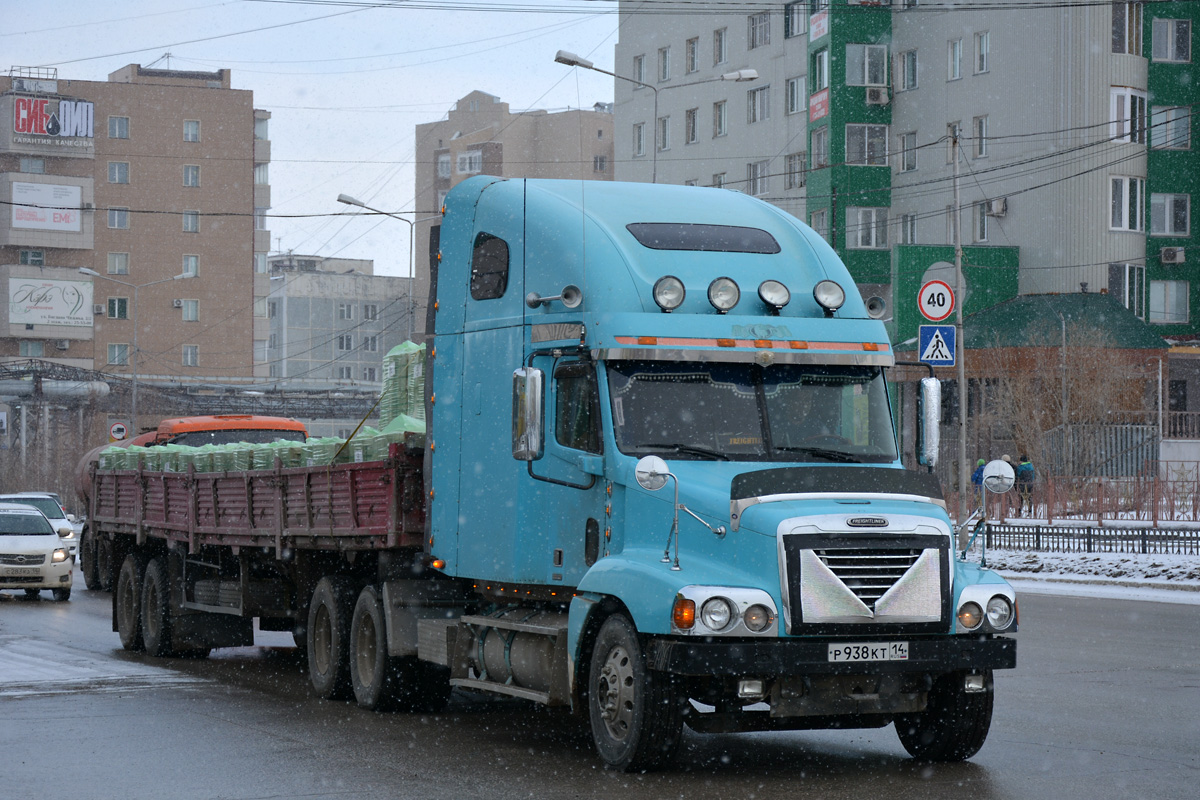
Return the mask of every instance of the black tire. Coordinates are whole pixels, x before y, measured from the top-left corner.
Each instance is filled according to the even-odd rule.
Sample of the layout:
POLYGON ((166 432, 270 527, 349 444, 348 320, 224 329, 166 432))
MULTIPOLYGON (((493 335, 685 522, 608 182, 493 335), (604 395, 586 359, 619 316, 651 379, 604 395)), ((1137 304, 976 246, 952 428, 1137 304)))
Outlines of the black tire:
POLYGON ((325 576, 317 584, 309 606, 307 648, 310 681, 318 696, 327 699, 349 699, 352 695, 349 650, 350 634, 355 598, 353 583, 347 578, 336 576, 325 576))
POLYGON ((40 589, 24 589, 24 595, 26 600, 36 600, 40 599, 40 589))
POLYGON ((93 536, 96 561, 97 588, 103 591, 112 591, 114 587, 114 559, 113 546, 111 540, 105 537, 93 536))
POLYGON ((647 668, 644 652, 632 622, 623 614, 616 614, 606 619, 599 631, 591 654, 587 686, 589 716, 593 738, 601 759, 610 767, 625 771, 645 771, 664 766, 674 758, 681 738, 685 697, 671 676, 647 668))
POLYGON ((144 647, 149 655, 160 657, 172 655, 174 651, 172 640, 172 625, 170 603, 170 587, 166 560, 162 557, 156 557, 150 561, 145 570, 142 589, 140 614, 144 647))
POLYGON ((377 589, 368 585, 360 592, 353 612, 349 647, 350 671, 353 693, 359 706, 372 710, 385 710, 394 707, 401 673, 397 660, 388 655, 383 605, 377 589))
POLYGON ((144 647, 140 615, 142 585, 145 567, 145 559, 140 553, 129 553, 120 567, 114 601, 118 633, 124 650, 141 651, 144 647))
POLYGON ((963 687, 966 672, 949 673, 937 679, 930 691, 926 710, 920 713, 904 715, 895 720, 894 725, 902 745, 912 757, 926 761, 945 762, 963 761, 975 755, 983 745, 989 732, 994 700, 993 676, 990 670, 983 673, 985 692, 967 693, 963 687))
POLYGON ((86 587, 90 590, 96 590, 100 588, 96 542, 89 528, 85 526, 81 533, 79 546, 80 564, 80 571, 86 587))
POLYGON ((52 593, 53 597, 56 602, 64 602, 68 601, 71 595, 71 587, 65 587, 63 588, 58 588, 52 589, 52 593))

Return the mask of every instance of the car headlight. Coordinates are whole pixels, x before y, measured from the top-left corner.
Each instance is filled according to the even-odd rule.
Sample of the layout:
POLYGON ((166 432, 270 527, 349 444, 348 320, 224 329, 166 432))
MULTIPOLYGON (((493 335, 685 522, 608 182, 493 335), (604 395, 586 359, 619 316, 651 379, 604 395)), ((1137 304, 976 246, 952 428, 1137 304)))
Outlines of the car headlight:
POLYGON ((717 597, 710 599, 704 603, 701 609, 701 620, 705 626, 714 631, 720 631, 728 626, 733 616, 733 610, 729 601, 724 598, 717 597))
POLYGON ((960 607, 958 613, 958 621, 966 630, 973 630, 981 625, 983 618, 983 614, 982 610, 978 604, 974 602, 967 602, 960 607))
POLYGON ((67 549, 56 549, 53 553, 51 559, 53 563, 60 563, 69 559, 69 555, 67 549))
POLYGON ((1005 597, 1001 595, 995 595, 988 601, 986 609, 987 619, 992 628, 998 631, 1006 629, 1012 623, 1014 615, 1012 603, 1005 597))

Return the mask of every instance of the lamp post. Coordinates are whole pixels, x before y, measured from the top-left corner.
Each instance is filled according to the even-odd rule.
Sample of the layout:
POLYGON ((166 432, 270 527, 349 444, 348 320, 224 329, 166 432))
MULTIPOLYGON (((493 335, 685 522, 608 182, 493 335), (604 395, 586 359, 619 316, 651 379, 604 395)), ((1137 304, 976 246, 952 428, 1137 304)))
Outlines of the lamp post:
POLYGON ((110 281, 131 288, 133 292, 131 315, 134 329, 133 333, 132 348, 130 355, 131 381, 131 417, 130 422, 131 432, 136 434, 137 428, 138 398, 138 371, 137 366, 138 344, 138 325, 137 321, 138 295, 139 289, 158 284, 190 277, 186 273, 141 284, 135 284, 117 279, 107 275, 103 275, 89 268, 78 268, 81 274, 110 281))
MULTIPOLYGON (((657 153, 659 149, 658 126, 658 97, 659 89, 651 84, 596 67, 592 62, 568 51, 558 50, 554 61, 569 66, 578 67, 594 71, 650 89, 653 93, 654 102, 652 126, 653 139, 652 146, 652 183, 656 183, 657 167, 657 153)), ((681 88, 722 81, 745 82, 757 80, 759 76, 755 69, 744 69, 724 74, 718 77, 682 84, 664 86, 662 90, 681 88)))
MULTIPOLYGON (((362 208, 375 213, 386 215, 409 225, 410 229, 409 266, 408 270, 410 281, 408 295, 408 329, 407 338, 411 342, 413 329, 413 317, 415 310, 413 299, 413 290, 415 283, 415 267, 414 263, 415 237, 415 224, 433 219, 438 219, 440 215, 434 215, 420 219, 410 220, 393 213, 374 208, 355 198, 343 193, 338 196, 337 201, 341 203, 362 208)), ((402 213, 417 213, 415 211, 402 213)))

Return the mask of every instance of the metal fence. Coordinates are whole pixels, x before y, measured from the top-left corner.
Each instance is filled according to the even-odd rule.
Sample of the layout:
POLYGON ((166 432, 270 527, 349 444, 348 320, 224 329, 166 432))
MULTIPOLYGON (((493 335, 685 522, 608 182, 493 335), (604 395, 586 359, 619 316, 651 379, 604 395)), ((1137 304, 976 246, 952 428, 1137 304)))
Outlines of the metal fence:
POLYGON ((1200 555, 1200 529, 1184 530, 1078 527, 1052 527, 1044 525, 1002 524, 990 524, 986 540, 986 546, 1016 550, 1071 553, 1119 553, 1163 555, 1167 554, 1200 555))

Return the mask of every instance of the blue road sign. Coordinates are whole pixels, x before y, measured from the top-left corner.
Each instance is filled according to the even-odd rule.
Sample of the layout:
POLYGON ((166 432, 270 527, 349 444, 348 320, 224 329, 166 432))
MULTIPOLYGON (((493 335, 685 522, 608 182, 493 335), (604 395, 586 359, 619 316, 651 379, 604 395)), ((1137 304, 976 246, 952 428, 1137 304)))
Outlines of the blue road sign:
POLYGON ((952 325, 920 325, 919 330, 919 360, 934 366, 955 366, 956 328, 952 325))

